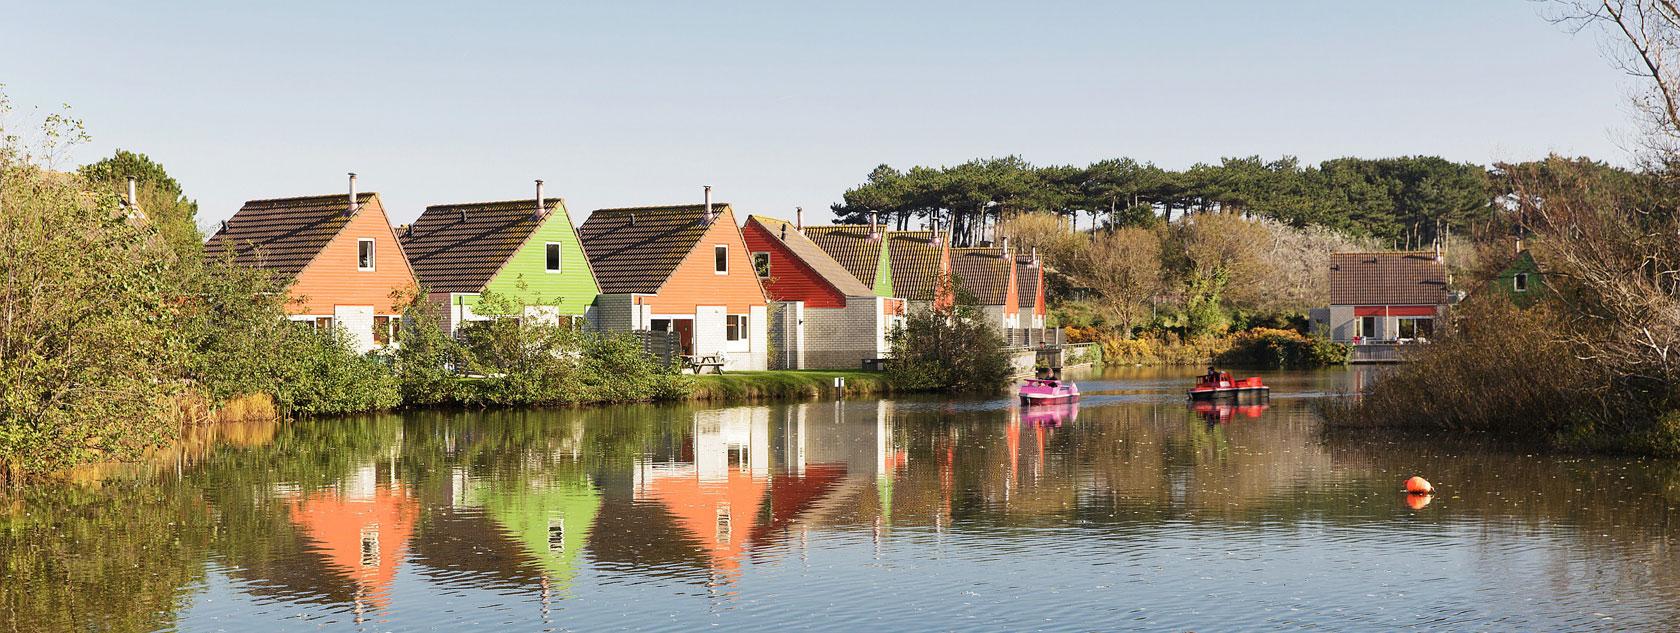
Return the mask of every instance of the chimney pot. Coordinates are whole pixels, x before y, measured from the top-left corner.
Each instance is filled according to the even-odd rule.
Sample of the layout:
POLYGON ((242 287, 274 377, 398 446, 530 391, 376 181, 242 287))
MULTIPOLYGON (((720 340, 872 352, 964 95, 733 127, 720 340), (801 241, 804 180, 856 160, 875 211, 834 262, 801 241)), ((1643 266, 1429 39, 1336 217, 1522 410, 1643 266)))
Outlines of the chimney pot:
POLYGON ((127 179, 127 203, 130 208, 138 208, 136 189, 137 191, 137 179, 130 175, 127 179))
POLYGON ((543 196, 543 179, 535 179, 536 193, 536 199, 535 208, 533 213, 533 217, 539 219, 545 215, 545 206, 543 196))
POLYGON ((630 213, 628 219, 628 225, 634 227, 637 223, 636 216, 634 213, 630 213))
POLYGON ((1010 258, 1010 237, 1004 236, 1001 241, 1001 245, 1002 253, 1005 259, 1010 258))
POLYGON ((348 175, 348 204, 345 215, 354 215, 358 210, 358 203, 356 187, 357 174, 351 171, 348 175))
POLYGON ((870 230, 869 237, 872 239, 877 240, 882 237, 879 225, 879 214, 876 212, 871 212, 870 217, 870 230))
POLYGON ((707 224, 713 223, 714 218, 711 190, 713 188, 709 185, 703 186, 704 196, 704 222, 707 224))
POLYGON ((796 207, 795 229, 802 232, 803 228, 803 223, 802 219, 803 213, 802 207, 796 207))

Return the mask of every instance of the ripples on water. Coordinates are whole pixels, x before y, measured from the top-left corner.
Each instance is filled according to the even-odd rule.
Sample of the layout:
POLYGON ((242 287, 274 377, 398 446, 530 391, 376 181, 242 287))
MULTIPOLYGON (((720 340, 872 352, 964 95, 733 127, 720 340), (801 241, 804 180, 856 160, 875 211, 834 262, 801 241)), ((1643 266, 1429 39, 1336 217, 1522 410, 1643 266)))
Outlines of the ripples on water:
POLYGON ((1311 400, 1341 391, 1359 376, 1345 372, 1269 374, 1276 394, 1266 409, 1194 411, 1182 400, 1185 372, 1119 370, 1080 380, 1085 397, 1076 414, 1022 415, 1010 401, 921 398, 710 409, 644 406, 581 411, 418 414, 224 429, 157 466, 0 497, 0 631, 587 630, 688 630, 713 624, 736 630, 1114 630, 1669 629, 1680 605, 1680 577, 1673 545, 1680 467, 1664 461, 1522 455, 1455 441, 1321 440, 1311 400), (1427 502, 1398 493, 1401 480, 1422 472, 1442 489, 1427 502))

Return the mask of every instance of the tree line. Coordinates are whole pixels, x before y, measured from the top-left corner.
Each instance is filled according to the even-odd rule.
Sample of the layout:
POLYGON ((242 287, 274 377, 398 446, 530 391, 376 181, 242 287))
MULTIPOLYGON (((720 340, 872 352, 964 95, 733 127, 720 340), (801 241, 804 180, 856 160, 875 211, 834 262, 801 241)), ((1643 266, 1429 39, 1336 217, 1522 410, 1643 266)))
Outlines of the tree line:
MULTIPOLYGON (((867 223, 876 218, 899 230, 923 227, 935 219, 941 228, 950 228, 955 244, 972 245, 994 239, 998 222, 1025 212, 1061 215, 1072 228, 1141 226, 1194 214, 1227 213, 1275 220, 1294 227, 1322 227, 1401 248, 1422 248, 1444 233, 1485 227, 1515 190, 1508 175, 1512 169, 1529 170, 1545 161, 1485 166, 1426 155, 1373 159, 1346 157, 1308 165, 1289 155, 1271 161, 1257 156, 1224 158, 1216 164, 1197 164, 1185 170, 1172 170, 1132 158, 1105 159, 1082 167, 1073 165, 1036 166, 1017 156, 971 160, 954 166, 917 166, 904 170, 883 164, 870 171, 864 182, 845 191, 832 209, 840 223, 867 223)), ((1599 167, 1627 175, 1632 173, 1583 159, 1599 167)))

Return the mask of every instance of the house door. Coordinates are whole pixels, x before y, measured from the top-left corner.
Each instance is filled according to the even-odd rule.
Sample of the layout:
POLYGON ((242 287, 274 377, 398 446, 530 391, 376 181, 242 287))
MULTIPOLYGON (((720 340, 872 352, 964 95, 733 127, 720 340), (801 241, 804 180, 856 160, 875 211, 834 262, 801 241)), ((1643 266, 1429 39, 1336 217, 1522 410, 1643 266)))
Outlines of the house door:
POLYGON ((374 306, 347 306, 339 305, 334 307, 334 318, 338 326, 344 329, 358 352, 367 352, 375 347, 374 331, 374 306))
POLYGON ((694 321, 691 319, 678 319, 671 321, 673 330, 676 333, 681 355, 694 355, 694 321))
POLYGON ((1378 321, 1379 317, 1371 316, 1360 317, 1358 334, 1365 339, 1376 339, 1380 340, 1383 336, 1378 325, 1378 321))

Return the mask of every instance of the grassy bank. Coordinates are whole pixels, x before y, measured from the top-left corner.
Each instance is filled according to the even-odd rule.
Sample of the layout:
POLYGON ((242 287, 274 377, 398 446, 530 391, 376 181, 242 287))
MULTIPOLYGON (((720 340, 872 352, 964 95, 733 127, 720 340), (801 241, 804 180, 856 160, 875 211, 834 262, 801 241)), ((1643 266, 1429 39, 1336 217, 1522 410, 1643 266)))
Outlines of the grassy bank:
POLYGON ((773 371, 747 371, 731 372, 720 375, 704 375, 696 377, 692 390, 685 399, 693 401, 722 402, 747 402, 771 400, 803 400, 833 397, 883 396, 895 393, 884 372, 805 370, 777 370, 773 371), (844 378, 844 389, 835 389, 834 383, 836 378, 844 378))

